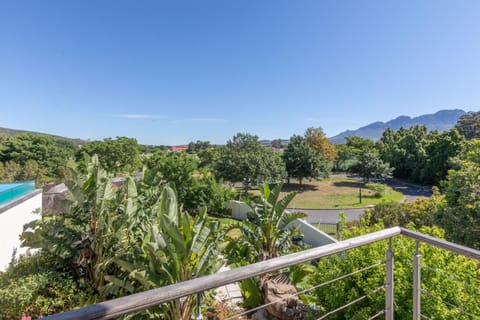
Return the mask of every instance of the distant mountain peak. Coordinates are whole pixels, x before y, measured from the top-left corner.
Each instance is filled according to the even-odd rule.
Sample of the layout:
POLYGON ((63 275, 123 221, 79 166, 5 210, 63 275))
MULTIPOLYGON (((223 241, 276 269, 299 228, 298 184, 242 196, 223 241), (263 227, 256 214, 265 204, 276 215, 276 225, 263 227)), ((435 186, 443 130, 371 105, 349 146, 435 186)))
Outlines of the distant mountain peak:
POLYGON ((402 128, 409 128, 416 125, 426 125, 429 131, 436 130, 441 132, 449 130, 455 126, 459 117, 467 112, 463 110, 459 109, 453 109, 449 110, 441 110, 435 113, 422 115, 413 118, 405 115, 401 115, 394 119, 387 122, 378 121, 354 130, 347 130, 335 136, 330 138, 330 142, 338 144, 343 143, 347 140, 345 138, 349 136, 359 136, 363 138, 374 140, 380 139, 384 131, 388 128, 395 130, 402 128))

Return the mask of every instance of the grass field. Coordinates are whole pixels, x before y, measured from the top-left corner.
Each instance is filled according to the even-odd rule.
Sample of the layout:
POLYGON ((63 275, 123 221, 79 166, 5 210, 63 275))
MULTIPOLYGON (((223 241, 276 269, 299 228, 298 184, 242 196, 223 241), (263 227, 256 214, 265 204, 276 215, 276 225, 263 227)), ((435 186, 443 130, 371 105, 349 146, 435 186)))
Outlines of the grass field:
POLYGON ((363 184, 359 180, 348 178, 339 178, 338 177, 325 179, 320 181, 308 181, 301 184, 294 184, 284 185, 284 194, 294 191, 298 193, 291 203, 290 207, 302 209, 330 209, 353 208, 358 208, 377 204, 383 201, 400 201, 404 196, 400 193, 395 191, 389 187, 386 188, 386 192, 381 196, 375 196, 375 191, 362 188, 362 204, 359 200, 359 189, 363 184))

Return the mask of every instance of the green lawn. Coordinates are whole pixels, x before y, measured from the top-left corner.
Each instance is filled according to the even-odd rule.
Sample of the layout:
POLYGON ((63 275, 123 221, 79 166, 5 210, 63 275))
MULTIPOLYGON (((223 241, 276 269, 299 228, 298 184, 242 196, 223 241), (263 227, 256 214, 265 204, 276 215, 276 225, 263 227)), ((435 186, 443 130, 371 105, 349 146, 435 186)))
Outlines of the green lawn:
POLYGON ((283 190, 285 193, 294 191, 298 193, 291 203, 290 207, 302 209, 331 209, 354 208, 360 208, 369 205, 374 205, 384 201, 400 201, 404 196, 400 193, 386 186, 386 192, 381 196, 375 196, 375 192, 368 189, 362 188, 362 204, 359 200, 359 192, 360 188, 363 184, 359 181, 355 179, 345 178, 335 178, 337 177, 316 181, 307 181, 301 185, 295 184, 285 185, 283 190))

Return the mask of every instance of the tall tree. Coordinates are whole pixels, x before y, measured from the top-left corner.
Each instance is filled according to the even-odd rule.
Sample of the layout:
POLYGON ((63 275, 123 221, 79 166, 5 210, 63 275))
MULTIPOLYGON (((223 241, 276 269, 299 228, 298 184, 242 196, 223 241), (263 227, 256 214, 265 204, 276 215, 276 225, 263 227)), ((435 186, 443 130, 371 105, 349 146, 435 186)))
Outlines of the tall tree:
POLYGON ((277 138, 279 139, 275 139, 271 141, 271 146, 274 148, 284 148, 286 146, 282 140, 283 139, 277 138))
POLYGON ((335 160, 336 156, 336 150, 335 145, 331 144, 328 138, 323 131, 322 127, 315 128, 311 127, 306 130, 305 135, 306 140, 309 146, 321 154, 325 160, 331 161, 335 160))
POLYGON ((346 146, 349 148, 350 152, 353 156, 357 156, 364 152, 366 150, 371 150, 375 149, 375 144, 372 140, 363 138, 358 136, 348 136, 350 137, 346 137, 346 146))
POLYGON ((73 144, 63 141, 51 136, 35 134, 25 133, 8 137, 3 144, 3 148, 0 152, 0 162, 15 161, 18 165, 23 165, 29 160, 34 160, 41 167, 47 170, 48 175, 52 176, 56 176, 56 170, 60 167, 65 165, 70 157, 72 157, 76 148, 73 144))
POLYGON ((298 179, 301 185, 304 178, 315 178, 322 174, 327 169, 320 153, 311 148, 307 143, 306 139, 301 136, 295 135, 290 138, 290 141, 285 150, 282 157, 285 164, 289 179, 292 177, 298 179))
POLYGON ((202 141, 198 140, 195 142, 191 142, 189 143, 187 152, 190 153, 197 153, 204 150, 208 149, 212 147, 209 141, 202 141))
POLYGON ((371 140, 367 139, 357 136, 350 136, 346 138, 346 143, 344 144, 336 145, 336 149, 337 155, 335 159, 335 169, 341 171, 346 171, 349 167, 352 162, 356 161, 357 157, 365 150, 374 150, 377 148, 375 143, 371 140))
POLYGON ((434 131, 430 132, 428 136, 428 141, 425 149, 426 151, 427 159, 424 167, 421 173, 421 182, 426 184, 439 185, 441 181, 445 179, 450 168, 451 170, 451 159, 458 155, 464 143, 464 139, 462 135, 460 135, 456 129, 454 129, 441 133, 434 131))
POLYGON ((473 140, 471 143, 467 144, 463 151, 461 156, 465 160, 459 160, 455 165, 457 169, 453 170, 449 170, 446 181, 443 182, 443 187, 447 204, 444 210, 441 210, 437 217, 437 222, 441 227, 445 229, 447 239, 454 241, 473 248, 480 249, 480 165, 477 157, 480 152, 480 141, 473 140))
POLYGON ((463 143, 463 137, 454 129, 447 132, 439 133, 435 131, 428 132, 426 126, 415 126, 408 129, 401 128, 397 131, 388 129, 384 132, 379 144, 381 159, 396 168, 393 173, 395 177, 407 179, 425 184, 438 184, 441 180, 445 178, 447 171, 450 167, 450 163, 449 159, 457 155, 463 143))
POLYGON ((394 169, 389 167, 388 163, 384 163, 376 153, 368 150, 366 150, 358 156, 358 162, 350 168, 351 172, 359 174, 363 178, 364 182, 368 182, 372 178, 377 178, 381 179, 391 177, 392 172, 394 169))
POLYGON ((18 180, 18 178, 22 172, 22 167, 14 161, 11 160, 4 163, 0 162, 0 182, 12 182, 16 180, 18 180))
POLYGON ((115 139, 107 138, 102 141, 95 141, 87 143, 81 148, 77 154, 77 158, 83 159, 83 153, 86 153, 91 156, 97 154, 101 165, 110 172, 116 174, 133 172, 138 169, 140 163, 139 152, 139 146, 136 139, 125 137, 118 137, 115 139))
POLYGON ((470 112, 461 116, 459 118, 455 127, 459 132, 462 135, 468 140, 476 138, 480 138, 480 111, 475 112, 470 112))
POLYGON ((220 152, 221 148, 217 146, 199 151, 197 154, 200 160, 199 166, 203 168, 208 168, 209 170, 213 170, 216 163, 220 156, 220 152))
POLYGON ((278 182, 286 177, 285 167, 280 157, 274 153, 271 149, 261 145, 258 139, 258 137, 250 134, 238 133, 222 148, 220 156, 215 167, 216 176, 232 182, 241 182, 246 193, 251 186, 263 181, 270 182, 278 182))
POLYGON ((408 129, 401 128, 397 132, 387 129, 382 136, 380 143, 380 155, 383 161, 388 163, 395 168, 393 175, 399 178, 405 178, 422 183, 422 175, 427 159, 426 148, 428 144, 428 135, 426 126, 414 126, 408 129))
POLYGON ((176 191, 179 203, 184 207, 182 208, 190 213, 198 213, 201 207, 207 207, 213 212, 217 213, 223 209, 225 201, 230 200, 234 197, 234 192, 229 188, 224 187, 222 184, 216 181, 212 173, 208 169, 199 167, 199 160, 197 155, 185 153, 169 152, 171 153, 159 153, 150 158, 148 162, 148 169, 152 172, 157 172, 161 184, 168 183, 176 191))

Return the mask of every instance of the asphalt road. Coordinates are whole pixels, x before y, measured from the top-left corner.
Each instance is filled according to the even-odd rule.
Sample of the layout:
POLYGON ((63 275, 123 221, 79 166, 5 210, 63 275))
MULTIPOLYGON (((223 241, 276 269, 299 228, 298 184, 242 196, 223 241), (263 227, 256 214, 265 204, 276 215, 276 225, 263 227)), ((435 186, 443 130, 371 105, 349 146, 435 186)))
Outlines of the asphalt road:
MULTIPOLYGON (((339 221, 339 213, 344 212, 348 221, 358 221, 365 211, 365 208, 349 209, 302 209, 288 208, 292 211, 299 211, 307 214, 306 220, 310 223, 335 223, 339 221)), ((427 188, 407 183, 393 179, 390 179, 384 182, 395 190, 401 192, 404 196, 404 202, 412 202, 419 197, 430 197, 433 192, 427 188)))

